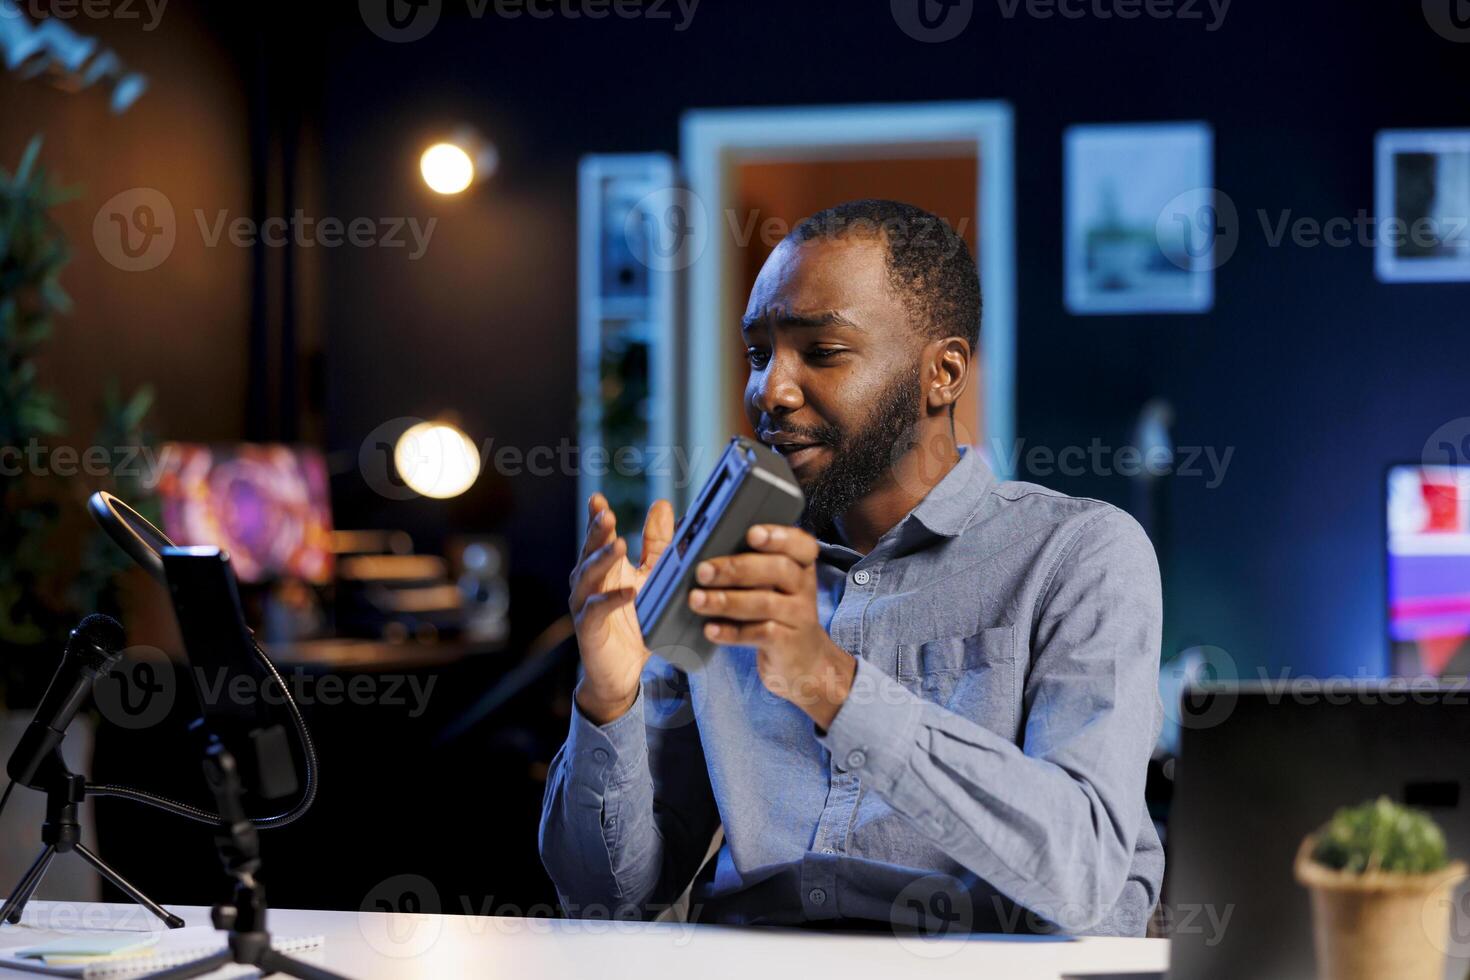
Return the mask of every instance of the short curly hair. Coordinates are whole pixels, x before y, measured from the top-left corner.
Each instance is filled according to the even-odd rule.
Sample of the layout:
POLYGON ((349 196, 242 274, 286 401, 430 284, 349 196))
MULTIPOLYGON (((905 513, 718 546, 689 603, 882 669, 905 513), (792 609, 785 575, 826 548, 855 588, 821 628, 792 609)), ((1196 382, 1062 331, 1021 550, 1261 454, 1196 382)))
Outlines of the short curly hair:
POLYGON ((942 218, 913 205, 886 199, 865 199, 846 202, 818 212, 800 222, 787 237, 799 244, 856 235, 878 238, 884 243, 889 281, 925 340, 960 337, 968 339, 973 353, 978 346, 982 311, 982 291, 977 268, 965 242, 942 218))

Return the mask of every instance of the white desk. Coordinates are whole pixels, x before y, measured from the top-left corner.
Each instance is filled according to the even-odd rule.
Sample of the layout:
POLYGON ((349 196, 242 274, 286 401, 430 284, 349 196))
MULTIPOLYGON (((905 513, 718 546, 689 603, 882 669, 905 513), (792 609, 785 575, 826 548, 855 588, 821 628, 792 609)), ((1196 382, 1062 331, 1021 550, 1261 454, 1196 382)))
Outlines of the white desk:
MULTIPOLYGON (((275 910, 268 921, 272 932, 280 936, 323 935, 326 943, 304 959, 357 980, 408 978, 447 980, 454 978, 583 978, 587 980, 714 980, 722 977, 767 980, 785 977, 892 980, 910 976, 1055 980, 1063 974, 1162 971, 1167 963, 1167 940, 1151 939, 998 937, 929 940, 857 933, 825 934, 783 929, 740 929, 705 925, 580 921, 505 917, 275 910)), ((158 923, 136 906, 36 901, 27 907, 22 924, 0 926, 0 948, 28 945, 83 928, 151 929, 158 923)), ((192 925, 208 925, 208 909, 170 905, 192 925)), ((0 968, 0 977, 36 976, 0 968)))

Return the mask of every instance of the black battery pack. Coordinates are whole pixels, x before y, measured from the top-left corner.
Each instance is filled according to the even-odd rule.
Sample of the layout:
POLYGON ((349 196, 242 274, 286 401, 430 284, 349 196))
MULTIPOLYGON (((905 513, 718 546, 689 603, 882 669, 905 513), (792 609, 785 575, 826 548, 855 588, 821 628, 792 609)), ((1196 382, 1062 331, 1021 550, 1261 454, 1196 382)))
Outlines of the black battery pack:
POLYGON ((786 460, 774 450, 749 438, 734 436, 690 508, 675 529, 674 536, 636 598, 634 609, 648 650, 687 671, 703 665, 715 646, 703 634, 704 617, 688 608, 688 595, 695 582, 695 568, 703 560, 751 550, 745 539, 749 528, 757 524, 795 524, 805 507, 804 496, 786 460))

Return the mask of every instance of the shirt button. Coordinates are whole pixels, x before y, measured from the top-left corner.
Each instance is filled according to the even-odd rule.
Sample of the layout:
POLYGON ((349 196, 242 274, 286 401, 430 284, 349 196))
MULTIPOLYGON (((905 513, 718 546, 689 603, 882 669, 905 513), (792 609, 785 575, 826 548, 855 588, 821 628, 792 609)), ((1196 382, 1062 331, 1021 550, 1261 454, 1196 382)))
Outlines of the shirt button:
POLYGON ((861 750, 854 750, 848 754, 846 761, 848 769, 855 769, 860 768, 866 764, 866 754, 861 750))
POLYGON ((829 847, 825 847, 821 850, 823 854, 834 854, 835 852, 833 848, 829 847))
POLYGON ((855 572, 853 576, 854 582, 859 585, 865 585, 869 583, 871 576, 868 570, 864 569, 855 572))
POLYGON ((824 889, 820 888, 813 888, 809 893, 808 897, 813 904, 820 905, 825 903, 827 895, 824 889))
POLYGON ((594 750, 593 755, 594 759, 599 762, 605 762, 608 758, 609 754, 607 750, 602 748, 598 748, 594 750))

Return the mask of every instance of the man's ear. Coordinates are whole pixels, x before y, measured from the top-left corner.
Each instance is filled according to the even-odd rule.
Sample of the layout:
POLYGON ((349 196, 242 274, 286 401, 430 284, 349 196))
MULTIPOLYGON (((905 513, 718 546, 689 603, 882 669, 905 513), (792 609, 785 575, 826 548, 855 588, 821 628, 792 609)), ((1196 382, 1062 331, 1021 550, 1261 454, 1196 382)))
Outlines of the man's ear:
POLYGON ((971 361, 971 352, 968 340, 958 337, 950 337, 941 340, 933 341, 925 346, 922 359, 925 407, 930 412, 946 411, 957 402, 968 384, 971 361))

